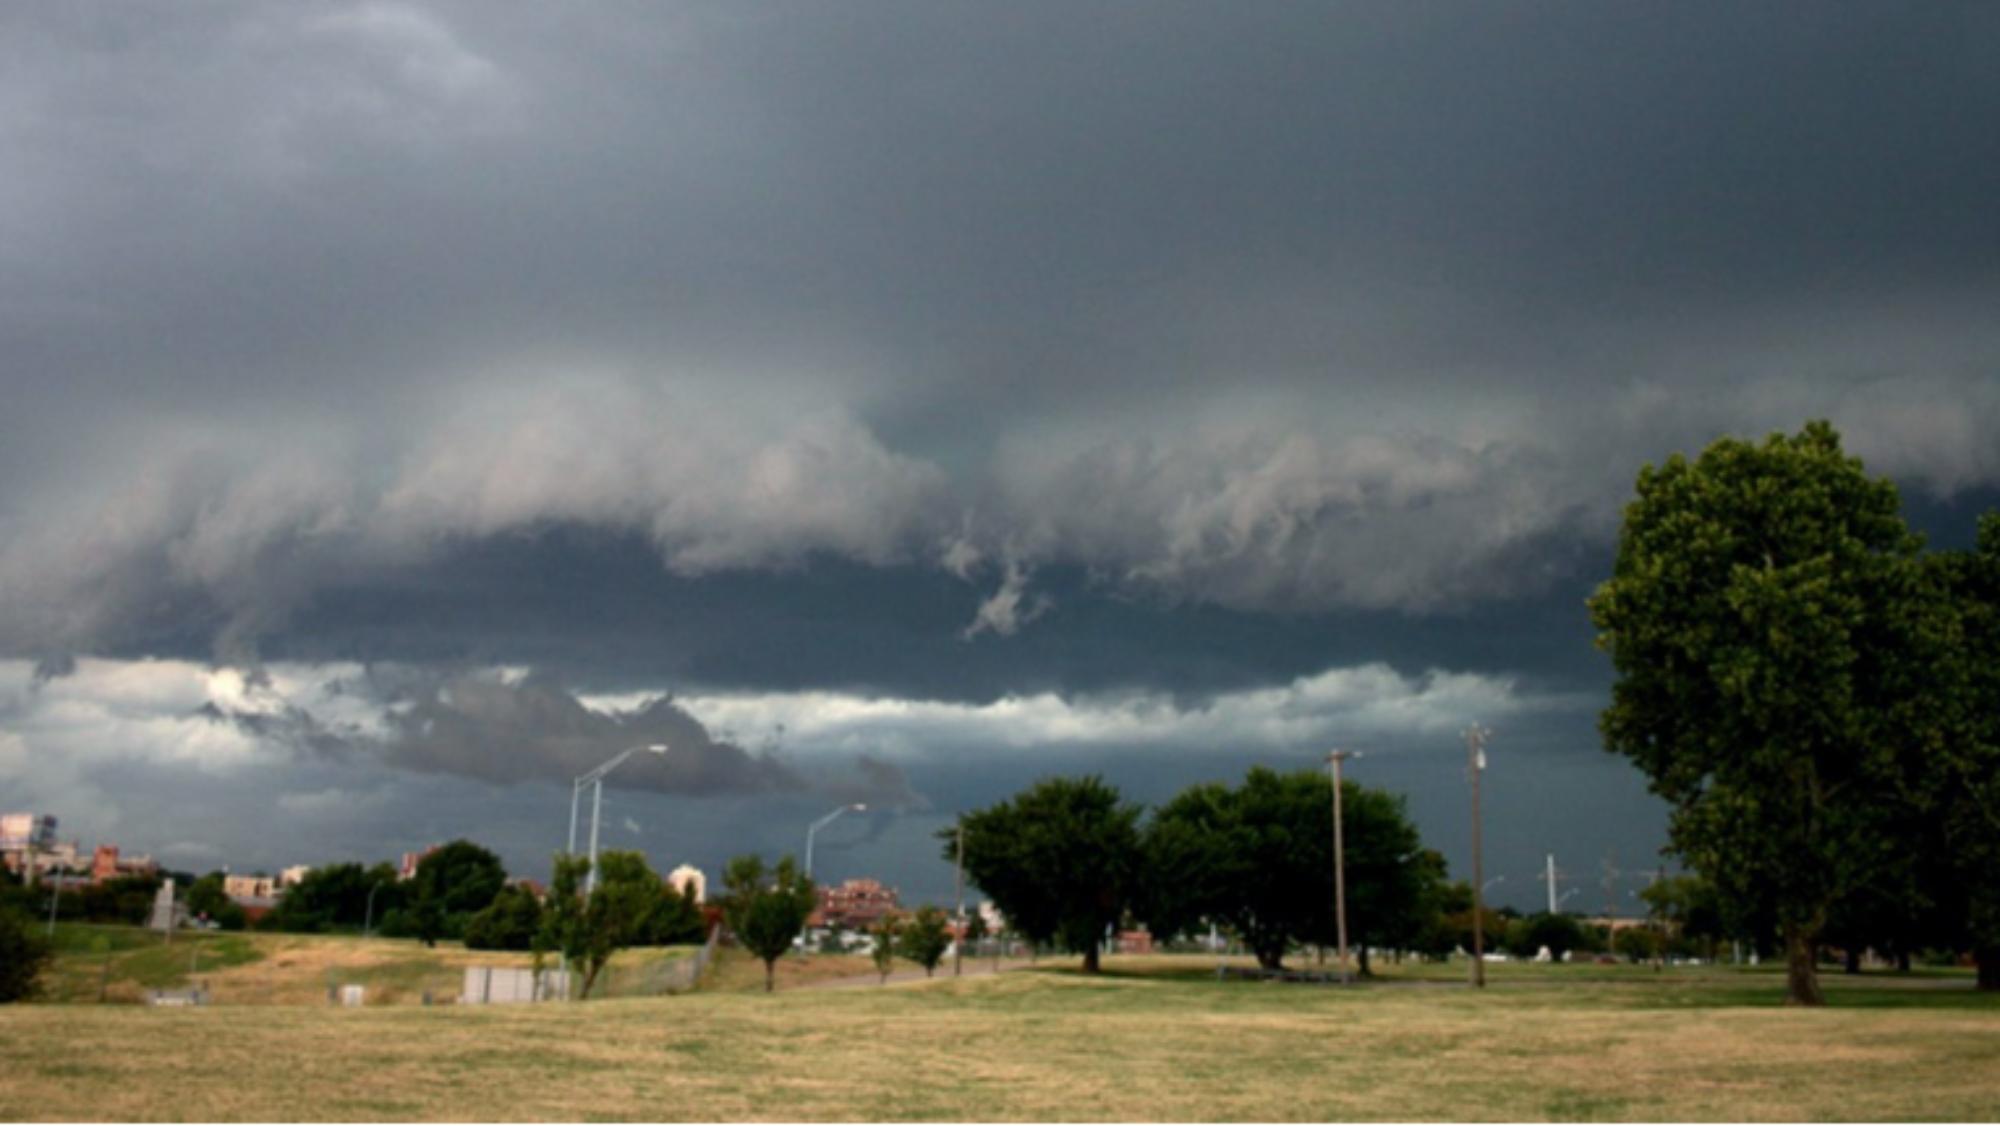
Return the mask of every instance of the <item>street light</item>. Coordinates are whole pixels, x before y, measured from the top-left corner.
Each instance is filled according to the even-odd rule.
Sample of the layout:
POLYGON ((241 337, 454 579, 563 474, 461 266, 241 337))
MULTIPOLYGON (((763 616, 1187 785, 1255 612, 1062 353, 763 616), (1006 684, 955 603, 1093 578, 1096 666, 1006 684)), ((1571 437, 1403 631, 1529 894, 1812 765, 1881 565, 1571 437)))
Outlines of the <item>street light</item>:
POLYGON ((1507 877, 1504 874, 1485 881, 1481 886, 1482 893, 1494 885, 1504 882, 1507 877))
POLYGON ((585 890, 586 896, 592 894, 598 881, 597 863, 603 778, 634 754, 641 750, 660 755, 667 753, 669 747, 663 743, 635 745, 622 751, 604 764, 589 772, 576 778, 574 782, 567 853, 573 856, 576 850, 576 838, 579 798, 586 785, 593 787, 593 804, 589 850, 589 866, 585 890))
POLYGON ((811 880, 813 869, 813 861, 814 839, 816 832, 846 812, 863 812, 867 808, 865 803, 852 803, 835 809, 809 826, 807 837, 805 855, 805 876, 811 880))
POLYGON ((1483 909, 1484 882, 1482 878, 1480 783, 1486 765, 1485 744, 1489 731, 1475 722, 1464 732, 1468 749, 1471 798, 1471 836, 1473 899, 1473 947, 1472 985, 1477 988, 1485 987, 1483 909))
POLYGON ((1352 983, 1349 971, 1344 880, 1344 847, 1342 819, 1342 794, 1341 765, 1346 759, 1360 757, 1361 752, 1334 750, 1327 754, 1326 759, 1330 767, 1332 783, 1333 839, 1336 919, 1339 970, 1343 985, 1352 983))

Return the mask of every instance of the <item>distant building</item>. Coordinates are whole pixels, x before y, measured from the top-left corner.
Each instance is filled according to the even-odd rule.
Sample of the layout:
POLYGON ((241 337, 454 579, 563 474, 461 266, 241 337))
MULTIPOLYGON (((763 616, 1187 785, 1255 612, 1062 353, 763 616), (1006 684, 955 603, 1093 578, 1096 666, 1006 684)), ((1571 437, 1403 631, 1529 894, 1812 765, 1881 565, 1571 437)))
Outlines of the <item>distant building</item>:
POLYGON ((296 865, 283 869, 280 873, 278 879, 279 888, 288 888, 299 884, 314 869, 310 865, 296 865))
POLYGON ((29 813, 8 813, 0 816, 0 851, 13 852, 32 848, 38 850, 53 848, 56 842, 57 818, 52 815, 29 813))
POLYGON ((665 882, 676 889, 678 893, 698 904, 705 903, 706 876, 699 868, 683 863, 670 873, 665 882))
POLYGON ((273 877, 259 874, 246 875, 224 875, 224 893, 230 899, 246 906, 253 903, 267 903, 275 900, 278 893, 278 883, 273 877))
POLYGON ((422 860, 441 848, 441 844, 434 844, 420 851, 402 853, 398 871, 398 879, 404 881, 413 879, 422 860))
POLYGON ((819 905, 808 924, 812 926, 839 927, 855 930, 868 930, 877 925, 883 918, 899 912, 899 900, 897 891, 871 879, 850 879, 838 886, 819 888, 819 905))
POLYGON ((10 871, 22 872, 27 869, 29 855, 46 853, 56 849, 57 818, 52 815, 23 812, 0 814, 0 859, 10 871))
POLYGON ((1117 932, 1116 949, 1119 954, 1150 954, 1154 952, 1153 936, 1145 929, 1117 932))
POLYGON ((122 856, 119 846, 115 844, 101 844, 94 850, 91 868, 91 883, 98 884, 124 877, 156 875, 160 868, 150 855, 122 856))

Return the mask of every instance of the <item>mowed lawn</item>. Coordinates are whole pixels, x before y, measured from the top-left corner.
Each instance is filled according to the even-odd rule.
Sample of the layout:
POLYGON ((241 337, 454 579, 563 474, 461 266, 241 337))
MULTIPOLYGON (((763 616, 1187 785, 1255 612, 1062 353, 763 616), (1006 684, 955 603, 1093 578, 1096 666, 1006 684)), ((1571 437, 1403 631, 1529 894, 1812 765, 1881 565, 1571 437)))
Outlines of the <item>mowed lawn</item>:
POLYGON ((1808 1012, 1777 1005, 1782 980, 1770 972, 1573 967, 1496 967, 1494 986, 1479 994, 1456 984, 1407 980, 1341 988, 1214 980, 1196 961, 1114 958, 1107 976, 1087 979, 1063 961, 994 976, 878 988, 713 993, 568 1005, 355 1009, 300 1005, 167 1010, 128 1006, 34 1005, 0 1008, 8 1065, 0 1082, 0 1119, 785 1119, 1322 1120, 1355 1119, 1991 1119, 2000 1113, 2000 998, 1974 994, 1963 976, 1827 978, 1833 1006, 1808 1012))

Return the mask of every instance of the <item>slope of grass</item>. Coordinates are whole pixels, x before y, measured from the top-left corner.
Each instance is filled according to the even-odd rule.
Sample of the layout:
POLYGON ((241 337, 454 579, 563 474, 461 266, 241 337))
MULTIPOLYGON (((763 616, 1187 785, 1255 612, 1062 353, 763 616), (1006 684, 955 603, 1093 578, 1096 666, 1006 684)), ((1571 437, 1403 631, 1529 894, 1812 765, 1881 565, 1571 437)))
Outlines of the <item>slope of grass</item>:
POLYGON ((1545 969, 1498 973, 1487 991, 1413 980, 1345 988, 1215 980, 1174 959, 1112 959, 1113 975, 1091 979, 1054 964, 1000 975, 878 989, 724 992, 592 1004, 339 1010, 318 1006, 168 1010, 88 1006, 26 1006, 0 1011, 0 1039, 11 1045, 9 1078, 0 1087, 0 1118, 873 1120, 1802 1119, 1990 1119, 2000 1103, 2000 998, 1972 994, 1966 981, 1827 981, 1834 1006, 1810 1012, 1774 1005, 1777 979, 1723 970, 1564 980, 1545 969), (187 1083, 186 1075, 222 1074, 250 1061, 283 1083, 187 1083))

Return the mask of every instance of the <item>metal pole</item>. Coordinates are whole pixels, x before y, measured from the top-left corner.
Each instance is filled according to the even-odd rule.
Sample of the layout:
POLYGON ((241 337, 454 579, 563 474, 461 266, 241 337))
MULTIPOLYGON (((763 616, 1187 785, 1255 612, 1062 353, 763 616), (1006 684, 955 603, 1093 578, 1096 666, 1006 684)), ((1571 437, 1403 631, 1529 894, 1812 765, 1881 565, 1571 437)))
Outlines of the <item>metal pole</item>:
POLYGON ((48 935, 52 938, 54 934, 60 891, 60 882, 59 878, 50 881, 51 910, 48 925, 48 935))
POLYGON ((805 854, 805 875, 808 880, 812 879, 813 869, 813 853, 814 837, 821 822, 815 822, 809 825, 805 854))
POLYGON ((1486 731, 1475 723, 1466 732, 1471 774, 1471 832, 1473 903, 1473 960, 1471 980, 1475 988, 1485 987, 1483 916, 1483 877, 1481 841, 1480 780, 1485 765, 1483 750, 1486 731))
POLYGON ((962 960, 963 948, 967 932, 965 911, 963 869, 964 845, 964 833, 962 819, 957 826, 957 842, 955 883, 956 887, 958 935, 954 948, 954 976, 960 976, 962 972, 962 960))
POLYGON ((594 893, 595 888, 598 884, 598 852, 602 791, 603 780, 601 775, 594 783, 593 796, 593 807, 590 838, 589 865, 586 888, 586 897, 594 893))
POLYGON ((1344 838, 1342 820, 1342 791, 1341 764, 1352 753, 1335 750, 1328 755, 1332 775, 1333 833, 1336 921, 1340 979, 1343 984, 1351 984, 1348 958, 1348 943, 1345 904, 1344 863, 1344 838))
POLYGON ((1558 903, 1556 881, 1556 870, 1553 854, 1548 853, 1546 863, 1546 870, 1548 905, 1548 913, 1553 916, 1557 911, 1558 903))
POLYGON ((369 937, 372 927, 372 907, 375 896, 382 886, 379 881, 372 884, 366 900, 364 918, 364 938, 369 937))
POLYGON ((572 803, 570 813, 569 831, 567 841, 566 854, 573 856, 576 850, 576 839, 578 816, 578 807, 582 785, 581 781, 573 782, 572 803))

